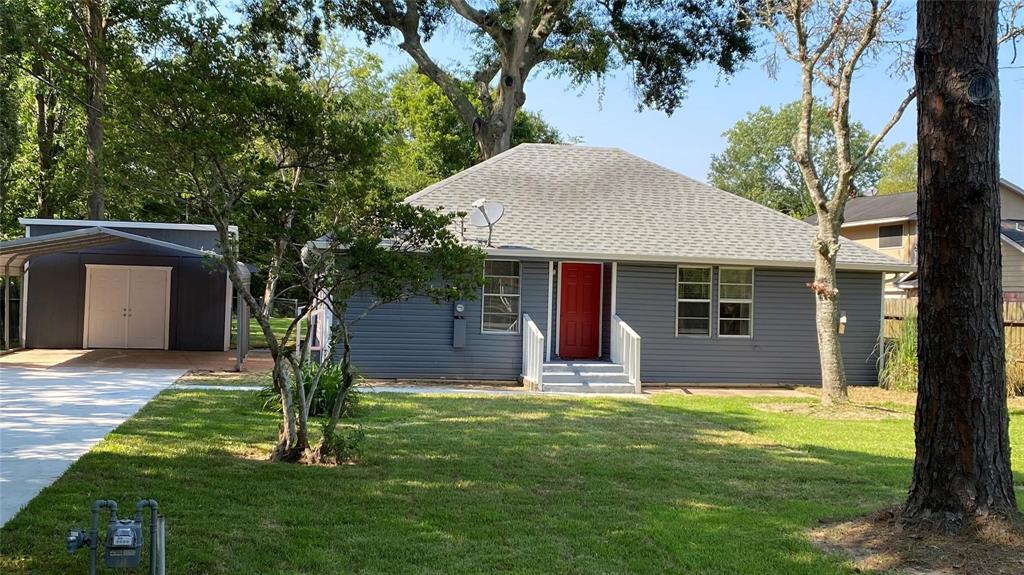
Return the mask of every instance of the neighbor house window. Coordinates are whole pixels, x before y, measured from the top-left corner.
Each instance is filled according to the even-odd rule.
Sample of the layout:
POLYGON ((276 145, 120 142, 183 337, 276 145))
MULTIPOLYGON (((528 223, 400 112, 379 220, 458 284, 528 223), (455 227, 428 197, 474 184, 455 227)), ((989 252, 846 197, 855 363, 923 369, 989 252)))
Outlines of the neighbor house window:
POLYGON ((750 268, 724 268, 719 269, 719 335, 725 337, 750 337, 752 333, 753 281, 754 270, 750 268))
POLYGON ((489 260, 485 262, 483 296, 482 331, 487 332, 519 333, 520 303, 520 265, 519 261, 489 260))
POLYGON ((878 229, 878 242, 880 248, 901 248, 903 244, 904 228, 902 224, 900 225, 880 226, 878 229))
POLYGON ((677 335, 689 335, 710 336, 711 302, 711 287, 712 269, 708 267, 679 267, 677 279, 677 323, 676 327, 677 335))

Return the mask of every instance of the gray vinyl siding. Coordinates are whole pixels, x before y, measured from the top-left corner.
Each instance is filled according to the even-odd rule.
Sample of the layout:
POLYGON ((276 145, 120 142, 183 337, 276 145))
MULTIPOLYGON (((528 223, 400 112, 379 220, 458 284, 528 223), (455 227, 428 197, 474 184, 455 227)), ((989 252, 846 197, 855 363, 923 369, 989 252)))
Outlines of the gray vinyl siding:
POLYGON ((224 269, 212 266, 202 258, 181 255, 177 252, 135 242, 126 242, 109 246, 90 248, 77 252, 55 254, 33 258, 29 270, 26 334, 26 346, 32 348, 81 348, 83 341, 86 273, 86 264, 172 266, 169 334, 169 349, 188 350, 222 350, 224 342, 224 321, 227 284, 224 269))
MULTIPOLYGON (((815 298, 805 285, 813 279, 811 270, 755 269, 752 338, 723 338, 717 336, 717 267, 714 271, 711 337, 675 336, 676 265, 620 264, 618 270, 617 314, 641 336, 641 378, 644 383, 781 383, 821 384, 815 325, 815 298)), ((872 385, 877 382, 875 348, 878 337, 881 307, 881 274, 866 272, 840 272, 841 309, 847 314, 848 322, 841 344, 847 374, 851 384, 872 385)))
MULTIPOLYGON (((522 349, 522 334, 481 333, 481 301, 478 292, 477 299, 465 301, 466 345, 461 349, 452 348, 454 303, 435 304, 424 297, 386 304, 371 311, 354 326, 352 337, 353 363, 362 375, 373 378, 489 380, 515 380, 521 373, 522 349)), ((529 314, 542 332, 546 332, 547 310, 548 263, 544 261, 521 261, 521 313, 529 314)), ((353 318, 363 313, 370 300, 361 295, 350 302, 346 317, 353 318)))

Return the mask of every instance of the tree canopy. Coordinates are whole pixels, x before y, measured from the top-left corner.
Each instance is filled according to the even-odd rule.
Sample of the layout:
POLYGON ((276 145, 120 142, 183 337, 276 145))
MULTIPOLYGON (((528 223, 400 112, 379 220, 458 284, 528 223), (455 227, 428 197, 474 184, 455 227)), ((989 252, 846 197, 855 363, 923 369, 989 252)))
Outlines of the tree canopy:
POLYGON ((881 155, 880 178, 876 185, 877 195, 885 195, 917 191, 917 170, 918 152, 917 145, 904 142, 899 142, 886 149, 881 155))
POLYGON ((638 104, 671 113, 682 103, 690 84, 689 74, 700 64, 709 63, 729 74, 754 52, 749 22, 740 8, 752 1, 724 2, 717 0, 622 0, 610 1, 523 0, 472 4, 467 0, 434 0, 430 2, 383 0, 283 0, 273 3, 249 0, 247 6, 269 38, 282 44, 288 30, 302 29, 314 37, 322 26, 337 23, 362 34, 368 43, 393 42, 411 58, 418 70, 438 86, 454 108, 464 126, 474 134, 480 159, 488 158, 511 147, 514 119, 526 100, 526 83, 534 69, 565 77, 576 86, 600 81, 617 69, 629 69, 639 96, 638 104), (428 43, 440 29, 458 32, 471 56, 457 66, 468 72, 460 73, 442 67, 428 43), (475 99, 466 93, 461 77, 471 77, 475 99))
MULTIPOLYGON (((727 141, 726 149, 720 154, 713 155, 708 177, 711 184, 722 189, 750 199, 797 218, 803 218, 814 213, 814 208, 807 193, 803 177, 794 157, 793 139, 798 130, 800 118, 800 102, 794 102, 775 109, 765 106, 748 114, 723 134, 727 141)), ((815 102, 813 110, 811 128, 811 154, 820 174, 825 193, 830 197, 837 186, 836 141, 828 111, 823 104, 815 102)), ((853 177, 852 189, 858 194, 866 193, 874 187, 880 175, 880 161, 872 155, 853 177)), ((852 122, 850 127, 851 152, 858 156, 864 153, 873 136, 859 122, 852 122)))
MULTIPOLYGON (((390 93, 391 104, 397 116, 398 127, 405 136, 394 149, 402 168, 393 172, 392 184, 397 188, 410 193, 472 166, 478 158, 477 148, 472 132, 463 124, 440 88, 427 78, 410 68, 395 75, 390 93)), ((521 110, 516 115, 513 127, 512 146, 524 142, 561 143, 565 140, 558 129, 548 124, 539 113, 521 110)), ((471 82, 461 82, 462 87, 469 98, 474 99, 471 82)))

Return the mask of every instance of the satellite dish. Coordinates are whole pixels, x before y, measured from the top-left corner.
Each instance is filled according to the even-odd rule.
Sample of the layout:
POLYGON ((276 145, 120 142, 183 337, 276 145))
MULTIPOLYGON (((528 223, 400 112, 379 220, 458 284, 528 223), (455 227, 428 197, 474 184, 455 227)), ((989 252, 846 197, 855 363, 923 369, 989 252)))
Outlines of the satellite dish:
POLYGON ((504 213, 504 207, 500 202, 487 201, 482 198, 472 203, 472 207, 477 208, 469 213, 470 224, 476 227, 488 227, 488 232, 487 247, 493 247, 491 241, 494 225, 500 220, 504 213))

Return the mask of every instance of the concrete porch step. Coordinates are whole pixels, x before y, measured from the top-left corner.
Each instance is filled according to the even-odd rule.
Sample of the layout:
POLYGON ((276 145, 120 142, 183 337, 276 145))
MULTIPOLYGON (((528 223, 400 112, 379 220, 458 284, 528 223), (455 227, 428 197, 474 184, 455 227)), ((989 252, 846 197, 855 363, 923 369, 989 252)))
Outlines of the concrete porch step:
POLYGON ((583 381, 572 383, 551 383, 544 381, 541 387, 541 392, 570 393, 598 393, 621 394, 630 394, 635 393, 633 385, 626 383, 603 383, 583 381))
POLYGON ((623 371, 615 372, 580 372, 558 371, 545 371, 543 378, 544 383, 573 383, 583 381, 587 381, 595 383, 620 383, 624 384, 628 383, 628 377, 623 371))
POLYGON ((623 366, 614 363, 602 361, 563 361, 544 363, 541 391, 569 393, 635 393, 634 385, 630 384, 623 366))
POLYGON ((624 369, 621 365, 610 362, 596 361, 577 362, 565 361, 556 361, 544 363, 544 373, 624 373, 624 369))

